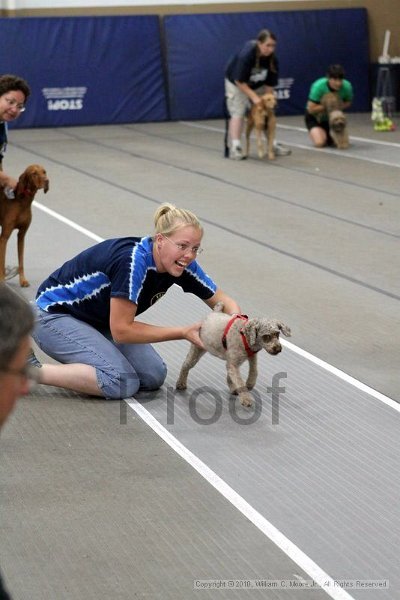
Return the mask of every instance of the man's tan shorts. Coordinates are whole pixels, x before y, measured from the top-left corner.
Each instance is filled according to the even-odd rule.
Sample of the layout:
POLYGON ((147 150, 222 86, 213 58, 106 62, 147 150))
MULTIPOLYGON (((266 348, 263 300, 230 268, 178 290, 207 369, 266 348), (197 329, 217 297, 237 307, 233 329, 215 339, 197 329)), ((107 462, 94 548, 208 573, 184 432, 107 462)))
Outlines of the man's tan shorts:
MULTIPOLYGON (((232 83, 227 79, 225 79, 225 90, 226 104, 228 112, 231 117, 244 117, 248 110, 251 105, 251 102, 247 95, 239 89, 236 85, 232 83)), ((265 91, 265 85, 253 91, 255 91, 258 95, 262 95, 265 91)))

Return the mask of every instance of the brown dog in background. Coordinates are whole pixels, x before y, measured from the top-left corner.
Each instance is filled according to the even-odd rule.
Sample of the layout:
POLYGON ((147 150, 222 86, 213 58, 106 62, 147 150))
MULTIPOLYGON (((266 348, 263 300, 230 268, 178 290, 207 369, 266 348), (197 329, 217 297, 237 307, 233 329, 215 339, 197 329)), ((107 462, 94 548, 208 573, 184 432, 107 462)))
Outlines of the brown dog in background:
POLYGON ((349 138, 347 126, 347 120, 345 115, 341 109, 342 103, 337 93, 331 92, 324 94, 321 99, 321 103, 324 107, 326 112, 328 113, 329 125, 329 133, 335 145, 338 149, 347 149, 349 146, 349 138))
POLYGON ((38 189, 43 189, 45 194, 49 188, 49 181, 45 170, 41 165, 33 164, 27 167, 20 177, 14 193, 15 199, 8 199, 5 194, 3 189, 0 189, 0 223, 1 227, 0 244, 0 281, 5 281, 6 248, 9 239, 14 229, 18 229, 18 240, 17 244, 18 252, 18 264, 19 282, 21 287, 28 287, 29 283, 26 278, 24 272, 24 239, 31 222, 32 216, 31 205, 36 193, 38 189))
POLYGON ((275 108, 277 103, 275 95, 271 93, 266 93, 261 97, 261 102, 253 105, 252 106, 247 118, 246 135, 246 157, 249 153, 250 143, 250 133, 254 127, 256 131, 258 154, 259 158, 263 158, 268 153, 268 159, 272 160, 275 158, 274 147, 276 124, 275 108), (268 150, 266 151, 264 143, 264 135, 268 143, 268 150))

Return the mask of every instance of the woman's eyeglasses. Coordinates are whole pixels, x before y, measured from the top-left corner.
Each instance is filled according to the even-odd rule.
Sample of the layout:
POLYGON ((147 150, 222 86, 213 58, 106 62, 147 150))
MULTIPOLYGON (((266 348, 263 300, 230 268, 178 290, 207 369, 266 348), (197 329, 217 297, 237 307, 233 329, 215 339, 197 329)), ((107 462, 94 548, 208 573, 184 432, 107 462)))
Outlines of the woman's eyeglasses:
POLYGON ((195 246, 191 247, 187 244, 177 243, 175 242, 167 236, 162 234, 162 237, 166 239, 180 250, 181 252, 186 254, 189 251, 196 256, 202 252, 203 248, 199 246, 195 246))
POLYGON ((10 108, 12 107, 19 111, 20 112, 24 112, 26 109, 25 105, 17 102, 17 100, 13 98, 6 97, 4 98, 10 108))

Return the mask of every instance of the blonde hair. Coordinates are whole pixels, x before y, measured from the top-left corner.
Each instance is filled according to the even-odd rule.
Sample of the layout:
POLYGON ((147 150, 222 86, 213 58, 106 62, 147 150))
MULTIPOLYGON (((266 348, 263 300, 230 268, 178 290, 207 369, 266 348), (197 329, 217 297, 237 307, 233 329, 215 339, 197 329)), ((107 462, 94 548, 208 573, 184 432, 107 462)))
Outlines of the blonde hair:
POLYGON ((154 215, 155 234, 169 235, 183 227, 188 226, 194 227, 200 230, 201 234, 203 234, 203 227, 195 214, 188 210, 176 207, 169 203, 163 203, 156 211, 154 215))

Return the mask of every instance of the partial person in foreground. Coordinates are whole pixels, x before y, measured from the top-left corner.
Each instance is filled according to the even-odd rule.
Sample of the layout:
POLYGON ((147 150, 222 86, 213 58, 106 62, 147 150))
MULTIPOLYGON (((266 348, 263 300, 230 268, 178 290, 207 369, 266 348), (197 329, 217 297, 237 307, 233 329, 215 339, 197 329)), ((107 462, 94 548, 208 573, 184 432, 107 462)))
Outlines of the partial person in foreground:
POLYGON ((331 92, 338 96, 340 110, 348 109, 351 105, 353 97, 353 91, 352 84, 344 78, 345 72, 341 65, 336 64, 329 66, 326 76, 318 79, 311 86, 305 112, 305 123, 311 140, 316 147, 333 146, 334 142, 329 132, 329 116, 326 105, 323 101, 323 97, 331 92))
POLYGON ((36 298, 37 320, 33 336, 39 347, 48 355, 62 364, 40 364, 33 354, 30 362, 38 367, 40 383, 61 387, 89 395, 111 399, 129 398, 139 390, 156 390, 163 384, 168 369, 151 343, 173 340, 187 340, 203 348, 199 335, 200 322, 176 327, 150 325, 136 318, 161 298, 175 282, 185 292, 195 294, 211 308, 222 301, 226 313, 240 313, 240 306, 219 288, 203 270, 196 260, 202 249, 203 229, 197 217, 191 212, 166 203, 160 206, 154 216, 155 231, 153 236, 116 238, 104 241, 80 253, 51 274, 39 287, 36 298))
MULTIPOLYGON (((226 110, 229 116, 229 124, 227 140, 227 148, 229 143, 229 157, 235 160, 241 160, 245 157, 243 153, 241 141, 244 121, 248 108, 261 102, 261 96, 266 93, 274 93, 274 89, 278 82, 279 64, 275 52, 277 41, 276 35, 265 28, 259 32, 257 39, 247 41, 241 49, 229 60, 225 73, 225 94, 226 110)), ((283 156, 292 153, 289 149, 275 142, 274 153, 278 156, 283 156)))
MULTIPOLYGON (((0 428, 3 426, 14 407, 19 397, 26 395, 29 391, 33 369, 27 368, 27 358, 30 347, 30 335, 34 322, 33 313, 29 304, 4 284, 0 283, 0 428)), ((0 600, 11 600, 10 596, 4 587, 0 575, 0 600)))

